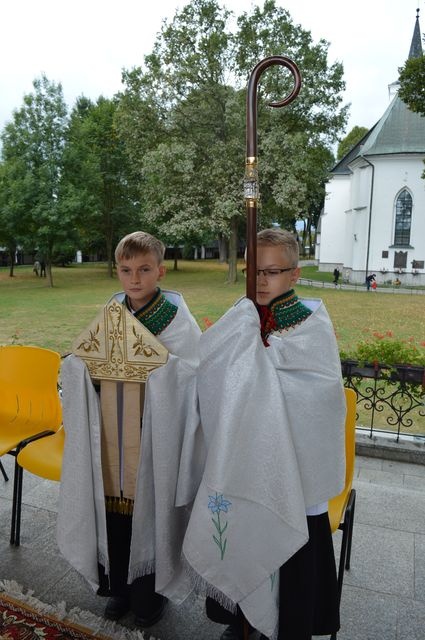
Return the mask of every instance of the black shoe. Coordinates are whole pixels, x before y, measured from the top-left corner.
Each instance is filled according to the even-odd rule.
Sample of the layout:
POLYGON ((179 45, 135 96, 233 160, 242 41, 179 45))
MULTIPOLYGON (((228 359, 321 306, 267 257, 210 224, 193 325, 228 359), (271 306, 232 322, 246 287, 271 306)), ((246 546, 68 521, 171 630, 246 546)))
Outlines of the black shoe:
MULTIPOLYGON (((220 640, 244 640, 244 632, 239 626, 233 625, 229 625, 220 637, 220 640)), ((250 628, 249 633, 249 639, 253 639, 257 633, 255 629, 250 628)))
POLYGON ((134 623, 136 627, 145 628, 152 626, 161 620, 164 614, 166 606, 169 600, 164 596, 159 606, 147 616, 145 616, 138 614, 135 615, 134 623))
POLYGON ((130 609, 130 602, 129 598, 120 596, 110 597, 107 603, 104 613, 104 617, 110 620, 117 620, 124 616, 130 609))

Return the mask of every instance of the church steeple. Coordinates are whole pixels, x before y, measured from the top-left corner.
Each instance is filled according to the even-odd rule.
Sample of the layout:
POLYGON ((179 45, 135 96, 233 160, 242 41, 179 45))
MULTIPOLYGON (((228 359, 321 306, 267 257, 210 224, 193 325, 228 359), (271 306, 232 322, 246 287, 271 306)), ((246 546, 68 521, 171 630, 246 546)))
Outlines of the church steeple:
MULTIPOLYGON (((416 11, 416 17, 414 30, 409 52, 408 59, 417 58, 422 56, 423 54, 421 35, 419 21, 419 14, 420 10, 419 7, 416 11)), ((398 79, 396 81, 388 85, 388 92, 390 100, 396 95, 399 89, 400 83, 398 79)))
POLYGON ((421 37, 419 22, 419 13, 420 11, 418 7, 417 11, 416 20, 412 39, 408 59, 421 57, 423 54, 422 44, 421 37))

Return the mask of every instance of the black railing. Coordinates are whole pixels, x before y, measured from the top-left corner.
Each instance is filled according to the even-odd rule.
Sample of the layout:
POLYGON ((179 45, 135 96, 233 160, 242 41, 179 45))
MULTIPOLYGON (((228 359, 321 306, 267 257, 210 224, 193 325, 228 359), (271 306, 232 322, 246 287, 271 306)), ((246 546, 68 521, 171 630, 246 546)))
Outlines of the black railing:
POLYGON ((374 431, 385 432, 395 435, 398 443, 401 434, 406 434, 425 439, 425 367, 419 366, 401 365, 389 366, 382 364, 363 364, 353 360, 341 360, 343 378, 345 386, 355 389, 357 397, 357 426, 368 427, 371 438, 374 431))

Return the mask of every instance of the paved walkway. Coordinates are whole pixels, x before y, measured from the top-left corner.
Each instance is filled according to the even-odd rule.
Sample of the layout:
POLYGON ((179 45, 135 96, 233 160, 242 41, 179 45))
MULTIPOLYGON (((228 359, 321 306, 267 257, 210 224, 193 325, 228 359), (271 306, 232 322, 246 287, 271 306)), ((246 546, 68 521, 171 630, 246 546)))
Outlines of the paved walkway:
MULTIPOLYGON (((332 282, 326 282, 318 280, 313 280, 309 278, 301 278, 298 279, 298 284, 310 286, 317 288, 340 289, 360 291, 367 291, 365 283, 352 284, 346 283, 341 277, 337 286, 332 282)), ((376 292, 383 293, 398 293, 408 295, 425 295, 425 288, 417 288, 398 286, 383 286, 378 284, 376 292)), ((299 264, 300 267, 307 266, 318 266, 318 261, 314 259, 300 259, 299 264)), ((369 293, 375 293, 371 289, 369 293)), ((395 276, 397 274, 391 274, 395 276)))
MULTIPOLYGON (((345 574, 341 612, 342 626, 338 640, 425 640, 425 465, 393 461, 357 455, 355 484, 357 500, 353 539, 351 570, 345 574)), ((12 482, 5 483, 0 475, 0 579, 14 579, 26 589, 32 589, 36 598, 48 603, 66 602, 67 609, 77 606, 101 616, 105 601, 95 595, 79 576, 59 554, 55 541, 55 526, 59 485, 24 472, 24 486, 21 543, 19 548, 10 547, 9 541, 12 489, 12 482)), ((180 606, 169 606, 165 617, 160 623, 145 633, 147 639, 151 636, 165 640, 218 640, 223 627, 206 620, 202 600, 194 597, 180 606)), ((4 456, 2 460, 11 478, 13 467, 12 456, 4 456)), ((337 532, 334 536, 335 546, 338 554, 341 534, 337 532)), ((131 628, 131 616, 122 622, 131 628)))
MULTIPOLYGON (((327 282, 309 279, 300 277, 297 282, 297 284, 309 286, 317 288, 336 289, 367 292, 365 284, 350 284, 341 282, 337 285, 331 282, 327 282)), ((425 289, 397 287, 393 286, 382 286, 378 285, 376 289, 368 291, 371 295, 375 293, 393 294, 416 295, 425 295, 425 289)))

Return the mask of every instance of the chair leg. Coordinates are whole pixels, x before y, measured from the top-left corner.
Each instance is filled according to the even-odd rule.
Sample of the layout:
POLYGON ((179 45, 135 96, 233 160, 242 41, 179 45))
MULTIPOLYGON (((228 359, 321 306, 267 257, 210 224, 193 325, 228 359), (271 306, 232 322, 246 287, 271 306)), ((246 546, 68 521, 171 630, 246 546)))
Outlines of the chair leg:
POLYGON ((13 490, 12 509, 11 529, 10 538, 10 544, 13 545, 15 544, 16 514, 16 510, 18 487, 19 486, 18 479, 18 474, 19 474, 17 461, 15 455, 14 476, 14 485, 13 490))
POLYGON ((349 570, 350 568, 351 550, 354 519, 356 498, 356 493, 355 489, 352 489, 350 496, 348 508, 350 508, 350 522, 348 534, 347 554, 345 566, 345 570, 349 570))
POLYGON ((16 448, 14 451, 8 452, 15 456, 14 483, 11 531, 10 544, 17 546, 21 545, 20 544, 21 510, 22 500, 23 472, 23 468, 17 463, 17 457, 20 451, 29 443, 54 433, 54 431, 48 430, 39 433, 22 441, 16 448))
POLYGON ((346 511, 343 524, 339 526, 343 532, 341 544, 340 556, 337 581, 338 579, 338 600, 340 604, 341 598, 344 573, 347 551, 347 524, 348 526, 347 517, 347 513, 346 511))
POLYGON ((17 497, 16 520, 15 542, 15 546, 20 546, 20 534, 21 522, 22 500, 23 478, 23 468, 18 465, 19 471, 19 475, 18 479, 19 483, 19 488, 17 497))
POLYGON ((11 529, 10 544, 16 546, 20 546, 20 535, 21 513, 22 496, 23 476, 23 468, 19 466, 16 458, 15 457, 14 480, 14 486, 12 508, 12 516, 11 529))
POLYGON ((353 488, 350 493, 349 499, 345 510, 344 519, 339 527, 343 532, 338 573, 338 587, 339 599, 341 599, 342 587, 344 575, 344 569, 349 570, 350 566, 351 549, 354 518, 356 494, 355 490, 353 488))
MULTIPOLYGON (((342 537, 340 553, 338 572, 337 577, 337 587, 338 607, 340 606, 341 600, 343 580, 344 576, 344 572, 347 555, 347 540, 350 521, 349 522, 350 514, 347 514, 347 510, 346 510, 343 523, 340 524, 339 529, 342 530, 342 537)), ((337 640, 337 632, 333 632, 330 637, 330 640, 337 640)))
POLYGON ((1 472, 3 476, 5 481, 8 481, 9 479, 3 465, 1 461, 0 462, 0 472, 1 472))

